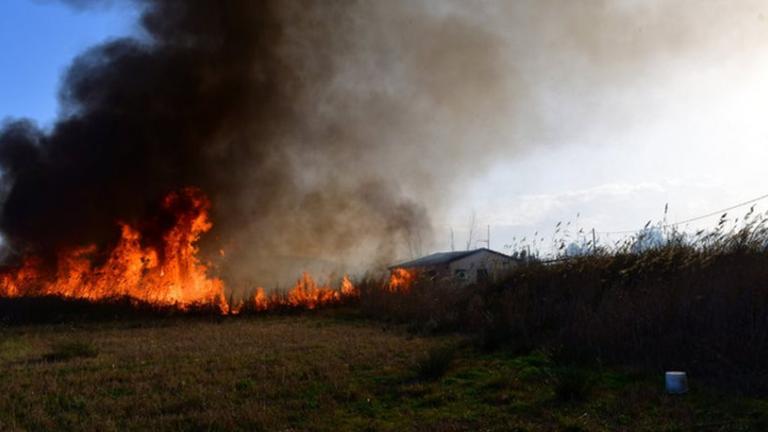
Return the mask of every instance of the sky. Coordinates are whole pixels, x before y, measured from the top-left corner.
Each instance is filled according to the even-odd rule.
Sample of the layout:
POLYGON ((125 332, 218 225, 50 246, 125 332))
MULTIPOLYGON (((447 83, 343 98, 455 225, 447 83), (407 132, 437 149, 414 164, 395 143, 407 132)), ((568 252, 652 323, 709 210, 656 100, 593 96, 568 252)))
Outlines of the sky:
MULTIPOLYGON (((597 229, 599 242, 612 243, 623 235, 599 233, 641 228, 648 220, 659 221, 664 217, 665 204, 669 203, 668 222, 675 222, 708 213, 768 193, 768 184, 762 179, 768 154, 768 80, 768 26, 765 2, 638 2, 618 0, 604 3, 630 12, 630 18, 621 27, 609 11, 591 24, 595 29, 587 49, 564 50, 548 56, 545 72, 532 67, 530 81, 536 84, 533 106, 546 131, 523 139, 539 140, 524 155, 502 160, 469 182, 464 193, 471 206, 455 207, 447 224, 466 232, 474 211, 481 239, 485 239, 485 225, 491 225, 491 247, 503 250, 516 238, 531 237, 534 232, 544 233, 545 243, 549 245, 557 222, 571 223, 571 231, 597 229)), ((717 216, 681 228, 689 231, 716 226, 717 216)), ((748 212, 748 206, 732 212, 736 217, 748 212)), ((766 201, 757 204, 757 210, 768 208, 766 201)), ((449 239, 449 228, 444 228, 444 238, 449 239)))
POLYGON ((50 125, 57 115, 57 95, 61 74, 77 54, 97 43, 131 33, 134 28, 135 14, 124 8, 115 6, 85 11, 74 9, 53 1, 35 0, 3 0, 0 4, 0 82, 0 119, 8 117, 27 117, 35 120, 42 125, 50 125))
MULTIPOLYGON (((522 142, 509 145, 515 149, 488 166, 484 165, 463 182, 455 203, 447 212, 436 216, 437 242, 433 249, 448 249, 453 228, 456 248, 465 248, 473 213, 476 227, 475 240, 484 239, 487 225, 491 227, 491 248, 508 252, 515 241, 539 231, 549 243, 556 223, 570 223, 571 231, 596 229, 602 242, 610 242, 621 236, 602 233, 640 228, 649 220, 660 220, 668 202, 668 221, 684 220, 768 193, 764 175, 768 152, 768 35, 768 5, 761 1, 715 2, 676 2, 689 10, 670 10, 672 2, 615 0, 609 13, 632 18, 625 22, 611 18, 593 24, 599 29, 595 41, 588 40, 589 51, 551 44, 558 32, 573 31, 575 40, 582 36, 580 27, 536 26, 530 43, 521 48, 514 43, 518 34, 511 28, 507 39, 510 70, 530 84, 529 107, 536 119, 536 133, 515 134, 514 130, 503 133, 522 142), (674 19, 677 13, 687 17, 683 24, 674 19)), ((30 117, 44 126, 52 124, 57 112, 57 90, 62 72, 77 54, 91 45, 135 31, 135 13, 116 6, 82 12, 45 0, 2 0, 0 10, 0 118, 30 117)), ((717 217, 689 226, 688 230, 715 225, 717 217)), ((500 130, 519 127, 519 121, 492 125, 500 130)))

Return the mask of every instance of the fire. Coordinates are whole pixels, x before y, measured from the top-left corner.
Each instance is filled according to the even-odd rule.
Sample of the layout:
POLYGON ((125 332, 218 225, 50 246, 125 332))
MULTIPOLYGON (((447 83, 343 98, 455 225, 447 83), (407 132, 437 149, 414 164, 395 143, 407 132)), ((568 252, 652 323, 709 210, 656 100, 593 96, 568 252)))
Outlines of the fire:
POLYGON ((196 244, 200 236, 212 228, 208 213, 211 203, 200 190, 192 188, 188 188, 169 194, 162 202, 163 211, 171 211, 181 208, 176 214, 175 224, 163 234, 161 246, 145 246, 141 244, 142 234, 138 229, 126 223, 119 223, 121 235, 117 244, 109 253, 103 264, 95 265, 92 257, 97 251, 96 244, 59 252, 54 277, 47 277, 42 270, 39 261, 34 258, 27 259, 18 271, 4 274, 0 279, 0 295, 9 297, 30 296, 56 296, 98 301, 111 298, 126 297, 149 303, 166 306, 171 305, 184 309, 196 304, 212 304, 218 306, 222 311, 226 310, 223 281, 207 276, 208 267, 200 262, 196 244))
POLYGON ((349 275, 345 274, 341 281, 340 294, 343 297, 355 297, 359 295, 359 293, 350 280, 349 275))
MULTIPOLYGON (((223 313, 238 313, 240 305, 230 305, 226 300, 224 283, 221 279, 208 276, 209 268, 200 261, 197 241, 214 226, 209 219, 210 201, 199 189, 186 188, 178 192, 170 193, 162 202, 163 209, 176 217, 173 226, 165 232, 160 245, 150 246, 142 245, 142 233, 136 227, 120 222, 121 238, 101 265, 94 264, 94 256, 98 251, 95 244, 59 252, 54 275, 49 275, 43 270, 41 261, 33 257, 26 259, 20 267, 0 274, 0 297, 49 296, 97 301, 113 298, 126 297, 161 306, 171 306, 184 310, 196 305, 213 305, 223 313)), ((317 284, 308 273, 304 275, 286 296, 288 305, 311 309, 354 296, 357 292, 346 275, 339 290, 317 284)), ((255 310, 263 311, 284 303, 276 296, 267 296, 262 288, 258 288, 251 300, 255 310)))
POLYGON ((313 309, 324 306, 341 303, 345 300, 359 297, 359 292, 352 283, 348 275, 344 275, 338 289, 333 288, 330 283, 320 284, 315 281, 310 274, 305 272, 292 288, 284 294, 274 293, 267 295, 264 289, 260 287, 256 289, 250 300, 250 305, 254 310, 259 311, 289 307, 294 308, 313 309))
POLYGON ((288 294, 288 303, 292 306, 302 306, 311 309, 340 301, 345 288, 349 289, 344 282, 349 285, 348 277, 345 276, 342 286, 342 290, 338 291, 333 289, 328 286, 319 286, 311 276, 305 272, 293 288, 288 294))
POLYGON ((417 276, 417 272, 414 270, 410 270, 403 268, 396 268, 391 271, 387 287, 390 292, 406 292, 410 291, 411 287, 417 276))
POLYGON ((265 290, 259 286, 256 290, 252 299, 252 302, 256 311, 264 311, 270 309, 270 298, 265 294, 265 290))

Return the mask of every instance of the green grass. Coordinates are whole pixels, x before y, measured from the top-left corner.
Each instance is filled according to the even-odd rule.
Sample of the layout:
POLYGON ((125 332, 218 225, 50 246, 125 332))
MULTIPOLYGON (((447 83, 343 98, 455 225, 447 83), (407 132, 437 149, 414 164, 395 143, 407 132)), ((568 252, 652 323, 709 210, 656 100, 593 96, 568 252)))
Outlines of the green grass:
POLYGON ((553 376, 555 398, 561 402, 569 402, 586 400, 592 390, 594 382, 590 374, 580 369, 568 367, 563 367, 555 370, 553 376))
POLYGON ((419 359, 415 366, 416 373, 419 379, 426 380, 435 380, 444 376, 448 371, 454 359, 456 348, 452 346, 443 346, 439 347, 431 348, 423 358, 419 359))
POLYGON ((67 341, 57 343, 53 348, 51 352, 47 353, 42 358, 47 361, 65 361, 77 358, 92 358, 98 356, 98 351, 91 343, 84 341, 67 341))
POLYGON ((483 352, 457 336, 415 337, 402 329, 322 313, 296 316, 228 319, 219 323, 195 319, 148 321, 139 326, 129 323, 111 323, 0 328, 0 430, 122 430, 196 430, 443 431, 458 430, 518 431, 583 430, 593 431, 636 430, 758 430, 767 423, 768 401, 732 396, 709 389, 691 376, 691 393, 680 398, 664 395, 662 374, 651 376, 625 370, 589 369, 555 362, 543 351, 520 356, 506 351, 483 352), (59 361, 40 361, 53 352, 60 356, 59 361), (434 371, 422 377, 421 368, 434 371))

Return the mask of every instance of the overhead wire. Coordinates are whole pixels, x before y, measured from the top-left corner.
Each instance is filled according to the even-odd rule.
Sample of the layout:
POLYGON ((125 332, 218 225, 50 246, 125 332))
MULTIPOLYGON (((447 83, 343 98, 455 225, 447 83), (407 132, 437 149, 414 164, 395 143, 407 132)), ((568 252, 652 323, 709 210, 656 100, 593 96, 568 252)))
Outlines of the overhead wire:
MULTIPOLYGON (((719 215, 725 216, 726 213, 732 210, 742 207, 746 205, 755 203, 767 198, 768 198, 768 194, 765 194, 758 197, 724 208, 702 215, 667 224, 661 226, 665 228, 678 226, 719 215)), ((633 230, 609 231, 596 232, 599 234, 610 235, 613 234, 625 234, 636 233, 642 229, 635 229, 633 230)))

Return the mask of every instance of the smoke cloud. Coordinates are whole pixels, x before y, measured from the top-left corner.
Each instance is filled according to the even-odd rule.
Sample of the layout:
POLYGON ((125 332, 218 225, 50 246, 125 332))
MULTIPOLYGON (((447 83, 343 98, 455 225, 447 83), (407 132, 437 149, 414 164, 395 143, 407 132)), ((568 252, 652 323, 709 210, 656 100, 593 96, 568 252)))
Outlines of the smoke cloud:
MULTIPOLYGON (((200 187, 212 200, 214 229, 204 240, 204 250, 211 260, 223 249, 218 268, 233 286, 245 280, 268 286, 283 283, 307 267, 361 269, 425 251, 431 245, 433 216, 456 204, 455 185, 476 175, 499 158, 516 155, 552 137, 544 96, 564 82, 572 89, 601 80, 615 86, 630 78, 634 69, 655 56, 677 54, 709 40, 683 16, 686 7, 675 5, 672 15, 632 2, 588 2, 584 5, 550 1, 486 2, 387 1, 213 0, 123 0, 142 10, 141 35, 97 45, 78 57, 66 73, 60 95, 62 114, 52 129, 43 131, 25 119, 7 123, 0 132, 0 167, 2 171, 0 226, 11 260, 30 254, 50 256, 59 250, 90 243, 107 246, 116 240, 118 220, 138 225, 157 218, 157 204, 166 193, 188 186, 200 187), (653 29, 653 35, 626 32, 638 26, 653 29)), ((113 3, 104 1, 67 0, 73 7, 84 8, 113 3)))
MULTIPOLYGON (((3 176, 3 201, 0 226, 13 258, 29 255, 51 256, 62 249, 93 243, 105 246, 117 240, 117 220, 139 225, 153 219, 161 196, 185 186, 197 186, 211 197, 215 227, 204 243, 209 254, 223 247, 226 259, 219 267, 231 279, 254 278, 256 283, 271 284, 314 264, 354 267, 419 252, 431 234, 427 208, 439 199, 424 197, 436 185, 429 168, 435 147, 430 130, 447 119, 458 120, 463 110, 486 104, 499 73, 493 36, 449 13, 436 17, 422 5, 402 3, 393 7, 349 1, 310 4, 298 1, 214 1, 136 0, 132 4, 143 9, 141 24, 145 37, 119 39, 92 48, 77 58, 67 72, 60 95, 62 115, 50 131, 41 131, 28 121, 8 122, 0 134, 0 164, 3 176), (383 38, 398 26, 405 36, 383 38)), ((68 2, 79 9, 104 3, 79 0, 68 2)))

